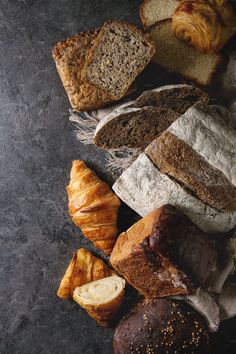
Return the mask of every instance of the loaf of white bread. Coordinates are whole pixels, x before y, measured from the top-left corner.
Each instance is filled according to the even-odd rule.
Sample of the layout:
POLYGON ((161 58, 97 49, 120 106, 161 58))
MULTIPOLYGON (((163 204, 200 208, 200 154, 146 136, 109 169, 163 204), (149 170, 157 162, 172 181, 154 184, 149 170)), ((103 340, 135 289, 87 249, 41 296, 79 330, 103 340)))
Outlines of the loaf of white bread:
MULTIPOLYGON (((156 165, 154 148, 153 156, 150 153, 150 146, 146 149, 147 154, 143 153, 118 179, 113 186, 114 191, 122 200, 139 214, 143 216, 165 204, 169 203, 175 206, 184 213, 203 230, 207 232, 224 232, 233 228, 236 224, 235 196, 236 180, 236 133, 230 127, 224 119, 225 109, 218 106, 209 106, 200 104, 191 108, 171 125, 166 131, 177 140, 183 145, 189 147, 188 165, 189 173, 186 169, 186 162, 180 152, 178 168, 174 171, 174 179, 168 175, 168 167, 163 175, 156 165), (196 171, 198 174, 195 178, 195 186, 191 190, 189 182, 196 171), (203 201, 202 190, 210 192, 207 198, 203 201), (200 168, 204 165, 205 171, 197 171, 196 166, 200 168), (230 189, 230 195, 224 192, 230 189), (151 156, 152 161, 147 155, 151 156)), ((173 148, 173 155, 177 151, 173 148)))

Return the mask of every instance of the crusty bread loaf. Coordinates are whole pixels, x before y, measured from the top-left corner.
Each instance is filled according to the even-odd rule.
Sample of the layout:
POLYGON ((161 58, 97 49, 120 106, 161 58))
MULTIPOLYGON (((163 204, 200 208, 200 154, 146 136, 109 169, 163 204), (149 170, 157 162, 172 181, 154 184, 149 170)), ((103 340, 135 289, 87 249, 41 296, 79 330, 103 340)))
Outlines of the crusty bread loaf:
MULTIPOLYGON (((227 178, 223 172, 213 166, 203 157, 184 141, 174 135, 167 130, 151 143, 146 150, 146 154, 159 169, 161 173, 165 173, 184 185, 184 187, 191 191, 195 195, 203 202, 215 208, 222 210, 236 210, 236 188, 227 178)), ((208 145, 208 140, 206 138, 205 145, 208 145)), ((186 126, 182 129, 189 129, 186 126)), ((209 138, 210 138, 208 130, 207 132, 209 138)), ((197 130, 196 132, 196 140, 197 138, 197 130)))
POLYGON ((221 212, 206 205, 183 189, 178 183, 168 177, 167 175, 161 174, 151 161, 145 154, 141 154, 135 162, 127 169, 123 173, 117 180, 113 186, 113 189, 118 196, 130 207, 143 217, 157 208, 169 203, 176 206, 181 211, 185 214, 196 224, 203 230, 207 232, 226 232, 233 228, 236 224, 236 212, 221 212))
POLYGON ((204 54, 191 47, 175 38, 172 32, 171 25, 171 19, 167 19, 157 23, 150 28, 150 35, 156 44, 157 48, 156 52, 153 58, 153 61, 167 69, 181 74, 185 78, 193 80, 201 85, 208 85, 211 81, 214 74, 222 61, 221 56, 219 53, 204 54))
POLYGON ((113 346, 114 354, 126 354, 130 353, 151 354, 157 353, 160 354, 174 353, 179 354, 203 354, 210 352, 209 345, 209 335, 206 323, 200 315, 188 305, 181 302, 168 299, 156 299, 148 300, 146 299, 137 304, 120 322, 115 331, 113 342, 113 346))
POLYGON ((165 0, 163 4, 163 0, 144 0, 140 7, 140 17, 143 24, 146 27, 150 26, 157 22, 167 18, 171 18, 175 10, 179 3, 179 0, 165 0))
POLYGON ((117 107, 109 114, 104 117, 97 126, 94 137, 94 143, 98 146, 107 149, 116 149, 124 146, 132 148, 137 148, 144 147, 167 128, 175 120, 191 106, 198 102, 208 103, 209 99, 208 95, 203 91, 196 87, 189 85, 180 85, 167 85, 143 92, 135 101, 128 102, 117 107))
POLYGON ((73 109, 79 111, 89 110, 101 107, 110 102, 112 102, 110 96, 91 85, 85 82, 81 78, 81 72, 85 62, 86 57, 92 44, 98 33, 96 29, 95 31, 80 33, 74 36, 56 44, 51 51, 56 64, 57 69, 66 91, 73 109))
POLYGON ((134 26, 122 21, 109 21, 103 25, 89 53, 82 71, 82 78, 87 82, 93 85, 99 89, 105 92, 113 99, 119 99, 124 96, 125 93, 136 77, 145 67, 149 62, 154 54, 155 50, 154 42, 150 39, 149 35, 145 34, 134 26))
POLYGON ((111 264, 118 273, 123 275, 129 283, 145 296, 150 298, 167 296, 171 295, 192 293, 199 286, 205 284, 216 265, 216 249, 214 243, 210 241, 207 235, 199 229, 185 216, 177 211, 176 208, 170 205, 166 205, 154 211, 139 221, 126 231, 119 236, 110 257, 111 264))

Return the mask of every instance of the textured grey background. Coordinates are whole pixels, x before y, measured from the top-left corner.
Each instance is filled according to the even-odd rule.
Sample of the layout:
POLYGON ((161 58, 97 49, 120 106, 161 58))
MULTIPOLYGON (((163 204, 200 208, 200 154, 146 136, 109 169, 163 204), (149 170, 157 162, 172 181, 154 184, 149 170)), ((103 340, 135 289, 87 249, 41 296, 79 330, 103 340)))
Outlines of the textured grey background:
MULTIPOLYGON (((129 0, 84 0, 0 0, 0 186, 0 354, 47 354, 107 354, 112 352, 112 331, 99 327, 73 301, 61 301, 56 295, 59 282, 67 266, 72 254, 80 246, 89 244, 81 236, 79 230, 74 227, 67 214, 67 200, 65 187, 68 182, 71 163, 72 159, 81 158, 86 161, 103 177, 109 180, 110 176, 105 173, 103 154, 91 147, 84 147, 75 142, 72 125, 68 120, 68 101, 56 71, 50 52, 53 44, 80 31, 84 31, 98 26, 110 18, 123 19, 138 23, 138 6, 141 1, 129 0)), ((230 332, 234 333, 232 325, 228 325, 226 341, 232 336, 230 332)))

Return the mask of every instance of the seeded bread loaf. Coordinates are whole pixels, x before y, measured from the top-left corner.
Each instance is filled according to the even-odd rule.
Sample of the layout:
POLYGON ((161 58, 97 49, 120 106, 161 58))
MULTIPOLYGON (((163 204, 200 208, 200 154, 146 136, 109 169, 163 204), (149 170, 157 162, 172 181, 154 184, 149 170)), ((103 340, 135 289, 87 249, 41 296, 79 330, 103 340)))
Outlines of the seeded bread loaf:
POLYGON ((217 53, 205 54, 200 52, 175 38, 172 32, 171 23, 171 19, 165 19, 167 20, 159 21, 150 28, 150 35, 156 44, 157 48, 156 52, 153 58, 153 61, 170 71, 177 72, 186 78, 194 81, 201 85, 208 85, 211 81, 214 75, 222 61, 221 54, 217 53))
POLYGON ((145 154, 141 154, 135 162, 127 169, 123 173, 117 180, 113 186, 113 189, 118 196, 130 207, 142 216, 144 216, 165 204, 169 203, 176 206, 178 209, 186 215, 205 232, 226 232, 232 229, 236 224, 236 212, 225 212, 219 211, 214 208, 208 206, 186 191, 181 185, 170 178, 166 174, 161 174, 158 169, 145 154))
POLYGON ((171 18, 175 10, 179 3, 179 0, 165 0, 164 4, 162 0, 144 0, 140 7, 140 17, 144 27, 147 27, 152 25, 158 21, 160 21, 164 19, 171 18))
POLYGON ((51 51, 56 64, 57 69, 66 91, 73 109, 79 111, 95 109, 111 102, 112 102, 110 96, 91 85, 83 81, 81 77, 81 72, 85 62, 86 57, 92 44, 98 33, 98 30, 79 34, 56 44, 51 51))
POLYGON ((167 129, 169 125, 190 107, 197 102, 201 102, 208 103, 209 99, 208 95, 203 91, 193 86, 180 84, 178 85, 168 85, 144 92, 134 101, 128 102, 118 107, 100 121, 96 129, 94 137, 94 143, 98 146, 106 149, 119 148, 125 146, 133 148, 146 146, 147 142, 151 142, 154 138, 167 129))
POLYGON ((87 82, 108 94, 111 99, 120 99, 132 84, 136 77, 145 67, 148 64, 155 52, 155 47, 154 43, 150 38, 148 34, 145 34, 134 26, 122 21, 109 21, 103 25, 89 53, 82 71, 82 78, 87 82))
MULTIPOLYGON (((227 210, 231 211, 236 210, 236 187, 230 182, 222 171, 212 166, 206 159, 183 140, 178 138, 167 130, 150 144, 146 150, 146 154, 159 169, 161 173, 164 173, 172 177, 182 184, 203 202, 210 206, 220 210, 227 210)), ((210 129, 207 132, 209 140, 211 135, 210 129)), ((220 146, 218 152, 217 156, 220 156, 220 146)), ((183 128, 188 130, 188 125, 183 128)), ((196 131, 196 140, 198 131, 196 131)), ((204 145, 207 145, 207 139, 204 145)))
POLYGON ((136 353, 145 354, 149 353, 152 354, 156 353, 161 354, 171 353, 182 354, 192 353, 197 354, 205 354, 210 352, 209 345, 209 333, 204 319, 194 310, 188 305, 182 302, 168 299, 156 299, 148 300, 146 299, 139 303, 124 317, 116 328, 113 341, 113 346, 114 354, 121 354, 136 353))
POLYGON ((170 205, 165 205, 149 214, 119 236, 111 254, 110 260, 113 267, 119 274, 123 275, 125 279, 143 295, 150 298, 167 296, 171 295, 192 293, 199 286, 205 284, 216 265, 216 249, 214 243, 210 241, 207 235, 203 232, 185 216, 177 211, 176 208, 170 205))

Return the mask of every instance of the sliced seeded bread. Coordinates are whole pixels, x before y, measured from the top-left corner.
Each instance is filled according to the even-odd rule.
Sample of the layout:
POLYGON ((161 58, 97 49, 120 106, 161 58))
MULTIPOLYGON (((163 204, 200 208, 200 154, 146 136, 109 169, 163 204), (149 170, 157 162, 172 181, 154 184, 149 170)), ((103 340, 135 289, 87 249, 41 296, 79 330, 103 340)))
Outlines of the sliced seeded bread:
POLYGON ((120 148, 124 146, 134 148, 141 147, 145 147, 147 142, 152 142, 154 133, 157 136, 165 130, 178 116, 186 111, 190 107, 197 102, 201 102, 208 103, 209 99, 208 95, 200 89, 190 85, 180 85, 168 85, 157 88, 153 90, 146 91, 134 101, 127 102, 117 108, 101 120, 96 129, 94 137, 94 143, 98 146, 107 149, 120 148), (173 111, 177 112, 174 116, 173 111))
POLYGON ((211 81, 214 74, 222 61, 221 55, 218 53, 205 54, 200 52, 175 38, 172 32, 171 24, 172 20, 167 18, 166 20, 160 21, 153 25, 150 29, 150 35, 156 44, 157 48, 156 52, 153 58, 153 61, 170 71, 176 72, 186 78, 194 81, 201 85, 208 85, 211 81))
POLYGON ((98 31, 89 31, 91 32, 80 33, 74 36, 56 44, 51 51, 56 64, 57 69, 73 109, 79 111, 94 109, 105 105, 112 101, 109 95, 99 90, 95 87, 86 82, 81 79, 81 72, 85 62, 86 57, 92 44, 98 33, 98 31))
POLYGON ((145 67, 149 63, 155 52, 155 44, 150 38, 148 34, 145 34, 134 26, 122 21, 109 21, 102 27, 89 53, 82 71, 82 78, 87 82, 108 94, 113 99, 119 99, 124 96, 125 93, 137 76, 145 67))
POLYGON ((166 175, 161 173, 148 157, 143 153, 138 158, 116 181, 112 188, 119 197, 130 207, 143 217, 157 208, 169 203, 175 206, 188 217, 205 232, 226 232, 232 229, 236 224, 236 212, 225 212, 219 211, 214 208, 208 206, 192 195, 187 192, 180 184, 176 182, 166 175))
POLYGON ((152 25, 158 21, 160 21, 167 18, 171 18, 179 2, 179 0, 165 0, 163 3, 163 0, 144 0, 140 7, 140 17, 144 27, 147 27, 152 25))

